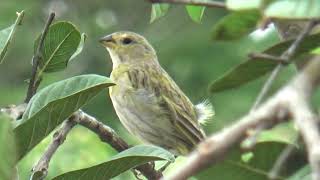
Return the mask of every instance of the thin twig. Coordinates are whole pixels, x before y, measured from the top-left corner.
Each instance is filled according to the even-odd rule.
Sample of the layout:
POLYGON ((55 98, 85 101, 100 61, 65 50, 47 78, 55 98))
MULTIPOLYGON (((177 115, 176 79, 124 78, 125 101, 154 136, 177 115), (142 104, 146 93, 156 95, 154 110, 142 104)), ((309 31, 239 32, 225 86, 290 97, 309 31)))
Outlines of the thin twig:
POLYGON ((66 140, 67 135, 70 131, 76 124, 76 119, 75 121, 76 116, 72 116, 62 124, 61 128, 54 133, 52 142, 50 144, 40 159, 32 169, 32 174, 30 179, 45 179, 48 173, 48 169, 50 161, 52 157, 61 144, 66 140))
POLYGON ((191 0, 148 0, 152 3, 164 3, 177 4, 181 4, 197 6, 202 6, 218 8, 226 8, 226 6, 224 2, 214 1, 207 1, 191 0))
POLYGON ((268 178, 271 180, 276 180, 284 166, 287 161, 292 154, 296 151, 297 147, 293 144, 290 144, 286 146, 286 147, 281 153, 274 164, 272 168, 268 174, 268 178))
POLYGON ((39 64, 42 57, 42 51, 44 47, 44 41, 47 34, 49 28, 54 19, 55 15, 56 14, 52 12, 49 16, 46 23, 40 38, 40 40, 35 53, 32 59, 32 71, 30 80, 28 88, 27 95, 24 102, 27 103, 29 102, 32 97, 36 92, 41 80, 39 76, 37 79, 37 73, 39 64))
POLYGON ((261 124, 267 123, 271 127, 292 118, 298 127, 299 130, 308 150, 308 158, 313 174, 313 180, 320 180, 320 137, 317 125, 318 122, 316 116, 312 113, 308 104, 310 96, 311 96, 316 88, 320 83, 320 58, 316 57, 310 62, 303 71, 298 74, 291 82, 254 111, 248 114, 234 124, 210 136, 202 142, 196 150, 190 154, 186 163, 177 169, 171 176, 169 175, 167 179, 176 180, 186 179, 206 168, 215 164, 223 160, 225 155, 236 145, 240 143, 246 136, 248 130, 256 128, 261 124))
MULTIPOLYGON (((279 62, 279 64, 275 67, 267 80, 263 86, 254 103, 252 107, 251 108, 250 112, 254 111, 260 104, 269 92, 271 88, 273 83, 278 76, 280 72, 286 65, 290 63, 291 59, 295 54, 298 48, 305 37, 310 33, 313 28, 317 23, 317 21, 310 21, 308 24, 299 35, 296 39, 286 51, 282 53, 281 57, 276 57, 272 55, 264 54, 249 54, 249 56, 258 56, 264 58, 270 58, 270 60, 275 60, 279 62)), ((251 140, 244 140, 247 142, 251 141, 250 142, 250 147, 254 146, 256 142, 255 143, 256 138, 263 129, 259 128, 261 129, 254 131, 258 133, 253 134, 255 137, 249 137, 247 138, 251 140)), ((263 125, 259 126, 263 128, 263 125)))
MULTIPOLYGON (((310 21, 306 27, 304 29, 299 35, 297 38, 291 45, 279 58, 280 59, 282 59, 288 62, 290 62, 291 58, 295 55, 296 51, 299 47, 304 38, 306 37, 317 23, 316 21, 310 21)), ((262 101, 268 93, 272 85, 272 84, 277 77, 279 73, 284 66, 283 63, 279 63, 272 72, 268 79, 264 85, 261 91, 255 101, 253 107, 252 105, 251 111, 252 111, 257 108, 262 101)))
POLYGON ((279 73, 284 66, 282 64, 278 64, 273 70, 270 75, 269 77, 263 86, 254 103, 250 111, 252 112, 253 111, 258 107, 265 97, 271 88, 271 87, 273 83, 277 77, 279 73))
POLYGON ((114 130, 106 125, 99 121, 95 118, 84 112, 80 110, 78 113, 82 118, 79 119, 78 123, 85 127, 89 129, 98 135, 101 140, 102 141, 109 144, 110 145, 116 150, 119 152, 120 152, 129 148, 130 146, 120 137, 116 134, 114 130))

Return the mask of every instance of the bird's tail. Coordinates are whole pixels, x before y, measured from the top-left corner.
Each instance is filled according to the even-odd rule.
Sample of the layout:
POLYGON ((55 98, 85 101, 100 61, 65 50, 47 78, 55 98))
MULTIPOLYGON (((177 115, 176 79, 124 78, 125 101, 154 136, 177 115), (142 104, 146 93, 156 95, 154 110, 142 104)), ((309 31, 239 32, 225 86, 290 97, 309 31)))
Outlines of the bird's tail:
POLYGON ((215 114, 212 104, 208 101, 210 100, 204 100, 204 101, 196 105, 195 107, 197 115, 198 122, 201 124, 205 124, 209 121, 208 120, 212 119, 212 118, 215 114))

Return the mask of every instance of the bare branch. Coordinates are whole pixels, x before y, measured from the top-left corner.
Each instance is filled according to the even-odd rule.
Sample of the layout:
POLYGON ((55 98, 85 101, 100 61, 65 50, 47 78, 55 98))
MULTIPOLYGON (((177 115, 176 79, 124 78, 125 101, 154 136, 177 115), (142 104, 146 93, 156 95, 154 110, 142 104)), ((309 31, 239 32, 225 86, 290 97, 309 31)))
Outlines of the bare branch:
MULTIPOLYGON (((296 39, 286 51, 282 53, 283 54, 279 57, 273 56, 273 55, 257 53, 253 53, 249 54, 249 57, 256 57, 260 58, 267 59, 279 62, 279 63, 274 69, 267 80, 263 86, 254 103, 250 110, 251 112, 255 110, 260 104, 271 89, 273 83, 279 74, 283 67, 284 67, 290 63, 292 57, 293 57, 304 38, 311 32, 313 28, 317 23, 317 21, 310 21, 307 25, 300 33, 296 39)), ((247 140, 245 140, 247 148, 250 148, 254 146, 256 142, 256 138, 259 134, 263 130, 265 125, 261 124, 258 128, 260 129, 254 130, 255 134, 254 133, 252 137, 249 136, 247 140)))
POLYGON ((32 72, 31 77, 28 88, 27 95, 24 102, 27 103, 29 102, 32 97, 36 92, 41 80, 41 77, 37 77, 37 73, 40 60, 42 57, 42 53, 41 53, 44 47, 44 40, 47 34, 49 27, 53 21, 55 16, 55 13, 51 12, 49 16, 46 23, 40 38, 40 41, 37 48, 35 53, 32 59, 32 72))
POLYGON ((10 105, 6 107, 0 109, 1 114, 2 113, 5 113, 14 120, 16 120, 22 117, 23 114, 26 108, 27 104, 25 103, 18 105, 10 105))
MULTIPOLYGON (((274 69, 269 77, 263 86, 252 107, 251 111, 255 110, 263 100, 270 90, 272 86, 273 83, 279 74, 283 67, 284 67, 288 64, 303 40, 311 31, 313 28, 317 23, 316 21, 310 21, 308 24, 298 36, 297 38, 285 52, 284 51, 280 57, 278 57, 267 54, 253 53, 249 54, 249 57, 256 57, 260 58, 267 59, 279 62, 279 63, 274 69)), ((261 128, 254 131, 257 132, 251 137, 247 137, 250 138, 244 142, 249 142, 250 142, 250 145, 247 143, 248 145, 247 149, 254 146, 256 142, 255 143, 256 138, 261 131, 263 131, 263 126, 265 125, 261 125, 257 128, 261 128)))
POLYGON ((287 50, 284 54, 283 54, 280 56, 288 61, 294 56, 301 43, 304 39, 312 30, 318 23, 318 21, 312 20, 314 21, 310 21, 300 34, 298 35, 296 39, 293 43, 287 50))
POLYGON ((283 64, 278 64, 273 70, 271 73, 269 77, 263 86, 254 103, 251 109, 251 111, 254 111, 260 104, 268 93, 271 88, 273 83, 277 77, 283 67, 284 67, 283 64))
POLYGON ((76 124, 76 118, 80 118, 76 116, 72 116, 62 124, 61 128, 54 133, 52 142, 50 144, 47 148, 45 152, 40 159, 32 169, 32 174, 30 179, 45 179, 48 173, 48 169, 50 161, 52 157, 61 144, 66 140, 67 135, 70 131, 76 124))
MULTIPOLYGON (((102 123, 95 118, 85 113, 86 112, 79 111, 78 113, 82 114, 80 120, 79 118, 78 123, 94 132, 99 136, 102 141, 109 144, 110 145, 119 152, 120 152, 129 148, 129 145, 120 137, 116 134, 114 130, 107 126, 102 123)), ((156 180, 161 178, 163 176, 161 172, 154 169, 154 167, 149 164, 145 164, 137 167, 135 169, 139 171, 148 179, 156 180)))
POLYGON ((320 156, 319 152, 320 142, 320 136, 318 131, 316 118, 311 111, 308 105, 308 101, 314 90, 319 85, 320 77, 320 58, 317 57, 309 63, 305 69, 300 73, 286 86, 273 96, 267 101, 256 109, 229 127, 209 137, 200 144, 196 151, 191 153, 186 163, 166 179, 177 180, 186 179, 206 168, 213 165, 222 160, 232 147, 238 144, 246 137, 248 130, 257 128, 261 124, 267 124, 271 127, 292 117, 297 126, 308 149, 309 154, 308 155, 309 161, 312 168, 314 180, 319 180, 320 164, 320 156))
POLYGON ((202 6, 218 8, 226 8, 226 6, 224 2, 214 1, 207 1, 207 2, 196 0, 148 0, 152 3, 162 3, 179 4, 191 5, 198 6, 202 6))
POLYGON ((81 117, 78 121, 78 123, 85 127, 89 129, 98 135, 101 140, 102 141, 109 144, 110 145, 116 150, 119 152, 120 152, 129 148, 129 145, 121 138, 115 133, 115 131, 101 122, 99 121, 95 118, 89 115, 82 111, 79 111, 78 114, 81 114, 82 119, 81 117))
MULTIPOLYGON (((130 146, 111 128, 102 123, 95 118, 80 110, 75 112, 71 117, 62 124, 61 128, 54 133, 54 136, 52 141, 43 155, 33 168, 33 176, 45 178, 48 170, 50 161, 53 155, 60 146, 65 140, 67 135, 70 131, 77 123, 89 129, 98 135, 102 141, 112 146, 116 151, 120 152, 129 148, 130 146)), ((142 165, 135 168, 137 170, 148 179, 157 180, 163 177, 162 172, 155 170, 153 166, 149 163, 142 165)), ((13 105, 0 109, 0 112, 3 112, 7 114, 11 117, 16 120, 17 118, 22 116, 26 109, 26 103, 17 106, 13 105)))
MULTIPOLYGON (((317 23, 316 21, 310 21, 306 27, 304 29, 298 36, 297 38, 291 45, 279 58, 280 59, 284 60, 282 61, 290 62, 291 58, 295 55, 296 51, 305 37, 310 33, 313 28, 317 23)), ((265 83, 255 102, 251 109, 251 111, 257 108, 262 101, 270 90, 272 84, 277 77, 279 73, 284 66, 284 64, 283 63, 279 63, 272 72, 268 79, 265 83)))
MULTIPOLYGON (((44 179, 47 175, 50 161, 56 151, 64 141, 67 135, 74 126, 78 123, 85 127, 89 129, 98 135, 102 141, 112 146, 116 151, 120 152, 129 148, 130 146, 111 128, 105 125, 99 121, 95 118, 80 110, 73 114, 70 118, 63 123, 60 129, 55 132, 52 141, 45 152, 40 159, 32 169, 32 176, 42 179, 44 179)), ((137 170, 148 179, 157 180, 163 177, 162 172, 155 170, 151 164, 147 163, 139 166, 135 168, 137 170)), ((11 106, 6 108, 2 108, 0 112, 5 112, 11 116, 9 117, 16 117, 18 113, 20 117, 26 109, 26 104, 15 106, 11 106)))

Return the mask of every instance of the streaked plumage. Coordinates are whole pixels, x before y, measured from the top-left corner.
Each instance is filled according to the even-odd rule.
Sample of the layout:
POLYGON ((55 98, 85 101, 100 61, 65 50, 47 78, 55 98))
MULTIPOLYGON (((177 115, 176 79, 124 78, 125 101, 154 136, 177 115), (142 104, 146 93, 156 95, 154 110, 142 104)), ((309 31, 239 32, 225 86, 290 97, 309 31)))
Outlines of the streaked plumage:
POLYGON ((201 129, 199 120, 204 120, 209 119, 213 114, 211 104, 204 103, 194 106, 188 98, 180 89, 158 62, 156 54, 151 45, 141 36, 135 33, 129 32, 117 32, 100 39, 108 50, 113 62, 113 69, 111 75, 112 80, 117 84, 110 88, 110 96, 117 115, 122 123, 132 134, 149 143, 160 146, 173 152, 178 155, 180 154, 184 155, 191 151, 205 136, 203 130, 201 129))

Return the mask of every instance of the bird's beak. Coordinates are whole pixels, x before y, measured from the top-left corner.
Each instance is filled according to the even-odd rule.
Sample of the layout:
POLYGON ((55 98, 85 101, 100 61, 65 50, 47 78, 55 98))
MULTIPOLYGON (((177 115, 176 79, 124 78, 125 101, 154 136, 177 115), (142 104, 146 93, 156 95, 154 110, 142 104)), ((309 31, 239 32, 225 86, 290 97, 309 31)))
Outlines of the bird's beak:
POLYGON ((110 47, 116 44, 116 42, 113 38, 112 35, 108 35, 106 36, 105 36, 99 39, 99 42, 105 46, 108 47, 110 47))

